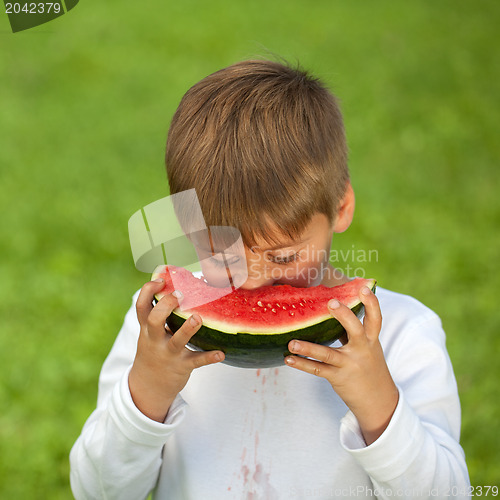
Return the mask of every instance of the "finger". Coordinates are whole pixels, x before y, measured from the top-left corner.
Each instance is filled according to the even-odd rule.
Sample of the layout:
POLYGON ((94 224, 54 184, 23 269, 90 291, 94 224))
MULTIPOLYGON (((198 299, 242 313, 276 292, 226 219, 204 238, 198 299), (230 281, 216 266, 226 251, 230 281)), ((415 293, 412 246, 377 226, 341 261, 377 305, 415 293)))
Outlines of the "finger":
POLYGON ((335 373, 336 367, 323 363, 305 358, 302 358, 298 356, 289 356, 285 358, 285 362, 287 365, 302 371, 327 379, 333 379, 335 373))
POLYGON ((172 354, 177 354, 181 353, 186 345, 200 328, 202 324, 202 319, 198 314, 194 314, 186 319, 182 325, 169 340, 167 347, 172 354))
POLYGON ((328 301, 328 307, 330 314, 336 318, 346 330, 348 341, 352 343, 366 338, 363 325, 350 308, 341 303, 335 299, 328 301))
POLYGON ((225 356, 224 352, 220 351, 208 351, 206 352, 195 352, 190 355, 191 359, 191 365, 192 369, 200 368, 200 367, 220 362, 224 360, 225 356))
POLYGON ((363 321, 366 337, 371 340, 375 340, 378 338, 382 324, 382 316, 379 302, 375 294, 367 287, 363 287, 360 292, 360 296, 365 308, 365 315, 363 321))
POLYGON ((137 300, 136 305, 136 311, 139 323, 142 327, 146 325, 148 317, 151 312, 153 308, 152 302, 154 295, 160 291, 164 286, 164 280, 160 278, 156 280, 148 282, 142 287, 137 300))
POLYGON ((342 353, 336 349, 329 347, 305 341, 291 340, 288 345, 290 352, 298 355, 312 358, 326 364, 339 367, 342 365, 342 353))
POLYGON ((172 312, 178 305, 178 299, 172 294, 168 294, 161 298, 160 300, 152 310, 149 315, 146 323, 148 335, 153 339, 164 339, 166 331, 166 321, 172 312))

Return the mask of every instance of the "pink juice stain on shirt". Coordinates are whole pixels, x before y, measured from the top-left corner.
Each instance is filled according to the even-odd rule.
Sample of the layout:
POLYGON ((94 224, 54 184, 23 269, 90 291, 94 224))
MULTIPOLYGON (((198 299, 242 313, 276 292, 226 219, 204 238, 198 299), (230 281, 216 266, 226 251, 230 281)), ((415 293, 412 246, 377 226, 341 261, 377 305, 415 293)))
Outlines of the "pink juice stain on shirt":
POLYGON ((243 483, 245 487, 248 483, 249 470, 248 466, 244 465, 243 465, 242 469, 243 477, 243 483))
MULTIPOLYGON (((262 464, 258 460, 259 438, 259 434, 257 431, 255 434, 255 469, 254 473, 252 477, 253 481, 253 486, 259 494, 258 498, 262 498, 271 499, 277 497, 277 493, 271 484, 270 479, 270 473, 264 471, 262 464)), ((255 490, 251 493, 255 494, 255 490)))
POLYGON ((263 383, 254 385, 253 392, 259 394, 263 400, 257 395, 256 404, 256 413, 252 415, 251 423, 245 420, 245 431, 246 439, 254 441, 253 446, 247 446, 243 448, 240 458, 241 462, 240 470, 237 476, 243 491, 242 492, 241 498, 245 500, 264 500, 277 498, 277 493, 270 480, 271 467, 272 467, 269 457, 264 456, 260 456, 262 452, 260 448, 260 435, 256 428, 254 418, 264 422, 266 419, 266 402, 264 398, 266 382, 271 382, 274 378, 274 385, 277 385, 276 378, 279 372, 278 368, 266 370, 258 369, 255 372, 257 379, 260 377, 263 383))

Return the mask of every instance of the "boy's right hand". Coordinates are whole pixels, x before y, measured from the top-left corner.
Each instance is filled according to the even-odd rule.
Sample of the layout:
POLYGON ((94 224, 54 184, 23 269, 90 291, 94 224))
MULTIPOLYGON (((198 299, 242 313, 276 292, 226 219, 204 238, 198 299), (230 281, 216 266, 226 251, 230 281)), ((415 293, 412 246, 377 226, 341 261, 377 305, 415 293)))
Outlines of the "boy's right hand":
POLYGON ((178 300, 171 294, 164 296, 153 308, 152 301, 155 293, 159 292, 164 286, 163 280, 147 282, 142 288, 137 301, 136 308, 140 331, 136 356, 129 375, 129 386, 132 399, 139 410, 148 417, 159 422, 163 422, 172 403, 176 396, 185 386, 193 369, 218 362, 224 360, 224 353, 220 351, 194 352, 186 348, 186 344, 201 326, 201 318, 196 313, 187 319, 180 329, 173 335, 166 325, 166 319, 178 305, 178 300))

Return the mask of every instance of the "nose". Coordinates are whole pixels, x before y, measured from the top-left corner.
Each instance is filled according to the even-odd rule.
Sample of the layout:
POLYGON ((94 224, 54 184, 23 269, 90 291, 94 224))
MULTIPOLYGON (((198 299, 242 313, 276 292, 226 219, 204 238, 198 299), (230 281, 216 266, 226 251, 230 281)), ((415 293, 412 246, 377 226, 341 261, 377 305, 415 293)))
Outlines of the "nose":
POLYGON ((246 290, 253 290, 259 288, 263 286, 268 286, 273 284, 275 280, 271 279, 267 279, 263 278, 264 279, 251 278, 249 277, 239 288, 246 290))
POLYGON ((253 290, 265 286, 271 286, 276 280, 272 274, 270 266, 266 262, 262 262, 262 257, 254 255, 248 251, 247 256, 246 267, 246 272, 244 275, 240 275, 240 279, 237 285, 240 288, 246 290, 253 290))
MULTIPOLYGON (((245 280, 239 287, 245 290, 253 290, 259 288, 263 286, 267 286, 272 285, 276 280, 266 272, 268 270, 262 269, 257 272, 253 269, 248 268, 248 274, 245 280)), ((240 282, 242 281, 240 278, 240 282)))

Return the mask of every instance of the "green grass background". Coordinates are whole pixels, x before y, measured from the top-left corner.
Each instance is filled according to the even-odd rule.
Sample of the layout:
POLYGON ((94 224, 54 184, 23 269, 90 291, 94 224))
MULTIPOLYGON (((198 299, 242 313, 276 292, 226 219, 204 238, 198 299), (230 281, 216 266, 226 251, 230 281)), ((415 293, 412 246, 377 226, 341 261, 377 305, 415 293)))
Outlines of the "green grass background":
POLYGON ((307 68, 324 79, 341 98, 349 141, 352 178, 357 197, 356 217, 350 229, 334 239, 334 249, 377 250, 378 258, 368 262, 338 262, 338 266, 354 265, 387 288, 413 295, 441 314, 447 335, 447 344, 455 369, 463 408, 462 441, 473 485, 500 484, 499 374, 500 324, 497 301, 500 214, 498 125, 500 67, 498 53, 499 1, 456 1, 275 1, 149 2, 84 0, 70 13, 44 26, 12 35, 6 15, 0 13, 0 315, 0 497, 8 499, 70 499, 68 453, 95 404, 98 373, 120 327, 133 293, 149 278, 133 267, 126 226, 131 213, 168 193, 163 162, 164 147, 169 121, 184 91, 207 74, 239 60, 276 53, 307 68))

